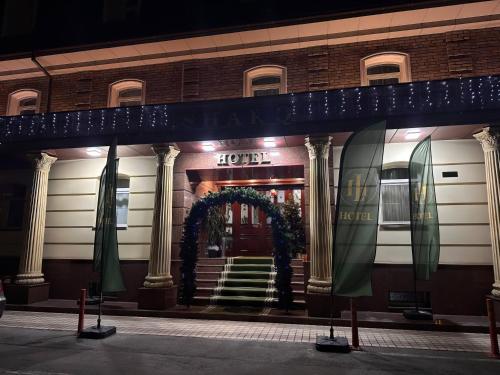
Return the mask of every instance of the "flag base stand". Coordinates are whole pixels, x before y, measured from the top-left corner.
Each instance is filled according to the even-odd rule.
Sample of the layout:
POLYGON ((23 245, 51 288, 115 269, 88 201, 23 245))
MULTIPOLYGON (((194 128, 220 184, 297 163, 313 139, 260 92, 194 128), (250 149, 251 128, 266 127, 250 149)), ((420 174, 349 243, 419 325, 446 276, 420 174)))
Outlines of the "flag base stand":
POLYGON ((343 337, 335 337, 331 338, 328 336, 317 336, 316 341, 316 349, 319 351, 325 352, 350 353, 350 347, 347 338, 343 337))
POLYGON ((433 320, 433 316, 431 312, 426 311, 422 310, 417 310, 414 309, 410 310, 404 310, 403 315, 406 319, 411 320, 433 320))
POLYGON ((102 339, 110 336, 116 333, 116 327, 114 326, 100 326, 99 328, 96 326, 92 326, 92 327, 84 329, 80 332, 78 336, 79 338, 94 339, 102 339))

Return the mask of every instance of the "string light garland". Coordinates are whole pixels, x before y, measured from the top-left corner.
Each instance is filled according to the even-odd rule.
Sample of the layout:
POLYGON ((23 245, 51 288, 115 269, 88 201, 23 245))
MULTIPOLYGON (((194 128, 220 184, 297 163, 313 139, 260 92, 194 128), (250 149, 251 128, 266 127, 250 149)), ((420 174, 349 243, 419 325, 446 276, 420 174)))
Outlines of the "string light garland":
POLYGON ((94 137, 104 135, 126 133, 130 135, 141 134, 146 131, 152 134, 175 136, 178 131, 189 135, 198 130, 207 131, 249 129, 256 132, 259 126, 268 130, 268 124, 272 124, 277 133, 291 124, 312 123, 332 123, 339 120, 381 118, 389 119, 393 116, 419 117, 423 115, 448 114, 455 116, 463 112, 500 110, 500 76, 490 76, 406 83, 288 94, 275 96, 225 100, 130 107, 14 116, 0 116, 0 143, 39 141, 45 139, 63 139, 71 137, 94 137))

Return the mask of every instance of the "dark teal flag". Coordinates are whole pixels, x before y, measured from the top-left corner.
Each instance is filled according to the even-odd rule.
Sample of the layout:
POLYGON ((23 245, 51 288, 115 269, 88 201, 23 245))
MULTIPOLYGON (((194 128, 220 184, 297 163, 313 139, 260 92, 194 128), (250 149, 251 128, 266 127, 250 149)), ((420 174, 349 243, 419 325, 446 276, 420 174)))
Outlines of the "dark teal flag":
POLYGON ((116 139, 109 148, 106 166, 104 168, 100 178, 94 247, 94 270, 101 273, 101 292, 117 292, 126 290, 122 278, 119 261, 117 234, 116 224, 117 220, 116 215, 116 194, 118 162, 116 148, 116 139))
POLYGON ((436 271, 439 263, 440 247, 440 240, 439 225, 435 191, 432 165, 431 138, 427 137, 416 146, 412 153, 409 164, 410 211, 412 252, 416 280, 429 280, 431 273, 436 271))
POLYGON ((373 125, 351 135, 344 147, 341 154, 339 178, 334 229, 333 265, 333 292, 337 295, 350 297, 367 296, 372 296, 371 277, 376 251, 379 209, 380 179, 385 141, 386 121, 373 125))

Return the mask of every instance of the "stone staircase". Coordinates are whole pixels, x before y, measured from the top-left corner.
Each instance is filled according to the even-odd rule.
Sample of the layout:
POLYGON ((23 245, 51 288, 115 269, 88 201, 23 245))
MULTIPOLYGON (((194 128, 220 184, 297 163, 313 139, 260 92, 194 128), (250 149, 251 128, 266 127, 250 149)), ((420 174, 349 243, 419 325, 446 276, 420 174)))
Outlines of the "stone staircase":
MULTIPOLYGON (((197 291, 193 303, 197 305, 209 305, 271 307, 276 302, 275 275, 272 257, 235 257, 233 258, 203 258, 199 260, 197 267, 197 291)), ((294 294, 294 307, 299 308, 305 308, 304 295, 304 280, 302 260, 293 260, 292 265, 294 273, 292 280, 292 286, 294 294)))

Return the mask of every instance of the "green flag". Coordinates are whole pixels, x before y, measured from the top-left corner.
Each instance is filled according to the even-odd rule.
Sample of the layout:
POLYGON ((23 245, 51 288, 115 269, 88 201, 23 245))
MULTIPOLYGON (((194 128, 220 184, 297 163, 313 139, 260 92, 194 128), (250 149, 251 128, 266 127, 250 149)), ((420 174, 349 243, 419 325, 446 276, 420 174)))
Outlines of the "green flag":
POLYGON ((116 139, 109 148, 106 166, 101 175, 100 180, 94 246, 94 270, 100 272, 101 276, 101 288, 102 292, 117 292, 125 290, 120 268, 119 260, 116 221, 116 195, 117 179, 118 161, 116 155, 116 139))
POLYGON ((433 175, 431 145, 431 140, 429 136, 416 146, 412 153, 409 164, 410 213, 411 229, 412 253, 416 280, 429 280, 431 273, 436 271, 439 262, 440 244, 439 224, 433 175))
POLYGON ((333 294, 350 297, 372 296, 371 276, 376 250, 377 237, 380 187, 380 178, 385 140, 385 132, 386 126, 385 121, 373 125, 351 135, 344 147, 341 154, 339 178, 334 229, 333 266, 333 294))

